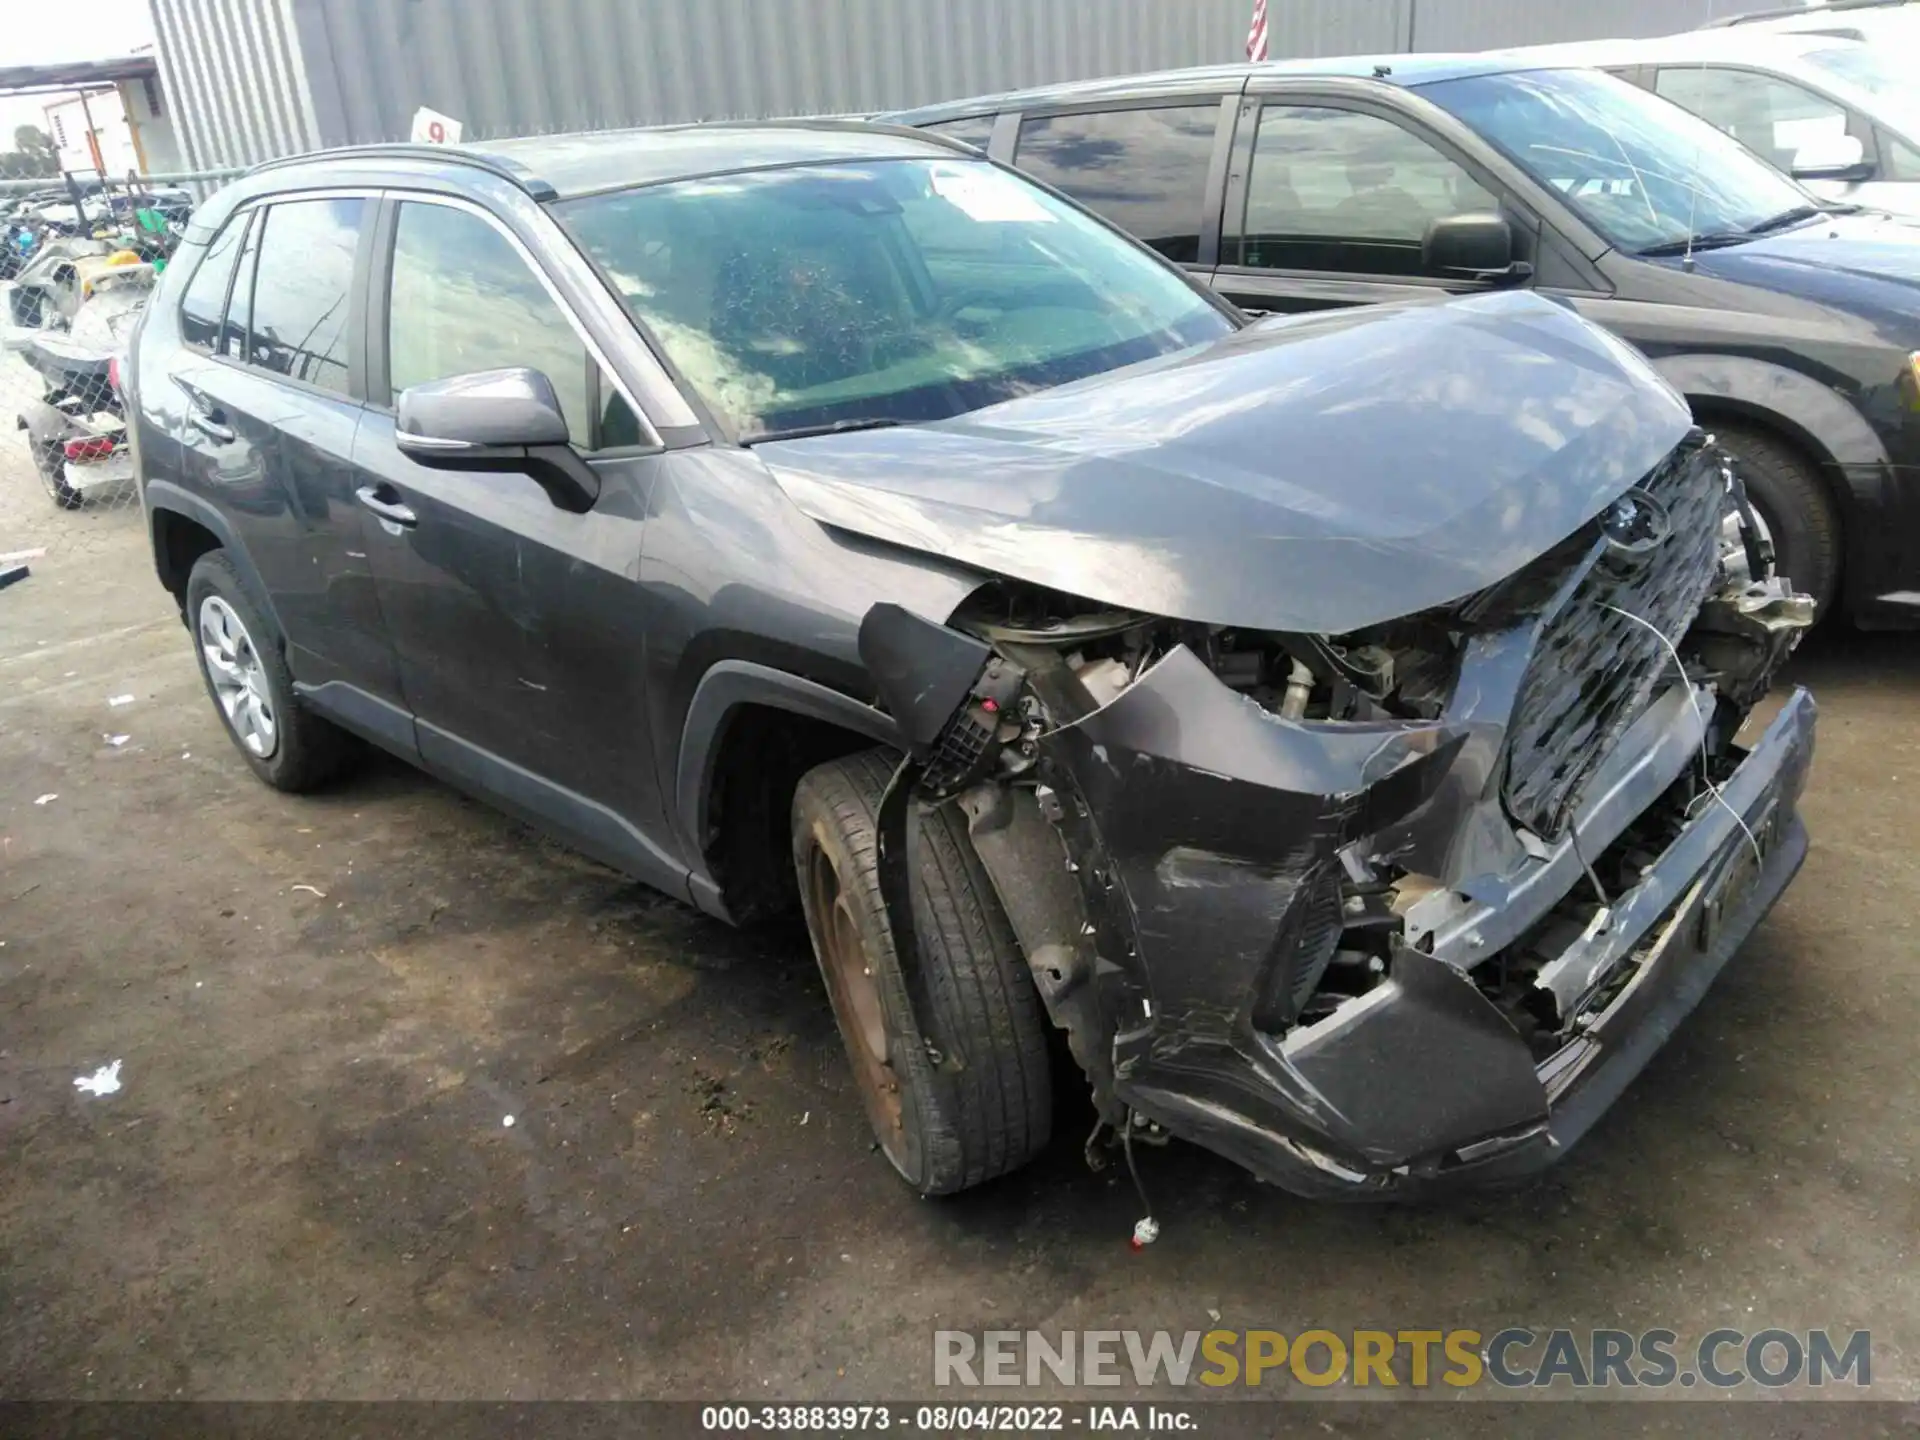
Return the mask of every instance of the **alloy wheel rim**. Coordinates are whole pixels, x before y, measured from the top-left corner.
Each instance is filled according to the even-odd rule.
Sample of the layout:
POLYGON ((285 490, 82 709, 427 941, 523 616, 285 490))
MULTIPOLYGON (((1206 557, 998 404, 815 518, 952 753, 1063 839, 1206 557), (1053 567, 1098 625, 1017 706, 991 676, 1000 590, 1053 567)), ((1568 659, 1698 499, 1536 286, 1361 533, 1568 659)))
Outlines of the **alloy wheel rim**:
POLYGON ((812 848, 807 869, 808 901, 817 950, 868 1118, 884 1150, 898 1163, 904 1137, 899 1077, 894 1070, 880 991, 847 894, 828 854, 817 842, 812 848))
POLYGON ((202 601, 198 618, 198 634, 205 667, 218 704, 231 731, 248 752, 261 760, 271 758, 277 747, 277 722, 265 668, 252 637, 231 605, 216 594, 202 601))

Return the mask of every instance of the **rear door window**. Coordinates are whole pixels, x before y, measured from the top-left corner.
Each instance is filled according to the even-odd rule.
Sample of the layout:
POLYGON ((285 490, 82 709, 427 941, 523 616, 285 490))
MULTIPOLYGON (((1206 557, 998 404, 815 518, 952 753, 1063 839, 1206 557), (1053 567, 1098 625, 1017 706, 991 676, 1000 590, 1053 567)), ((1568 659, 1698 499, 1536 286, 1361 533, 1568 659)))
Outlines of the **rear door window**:
POLYGON ((1499 211, 1499 202, 1456 162, 1398 124, 1377 115, 1328 107, 1269 105, 1262 109, 1256 133, 1242 231, 1224 258, 1245 267, 1408 277, 1423 275, 1422 241, 1432 221, 1461 213, 1499 211))
POLYGON ((343 395, 348 393, 349 346, 352 282, 361 221, 367 202, 359 197, 285 201, 268 207, 264 217, 247 328, 247 363, 343 395))
POLYGON ((1031 117, 1022 122, 1015 162, 1019 168, 1066 193, 1176 263, 1197 263, 1207 179, 1221 109, 1216 98, 1198 104, 1031 117))
POLYGON ((232 217, 218 233, 192 276, 181 302, 180 317, 181 339, 187 346, 205 353, 214 353, 244 236, 252 216, 247 212, 232 217))

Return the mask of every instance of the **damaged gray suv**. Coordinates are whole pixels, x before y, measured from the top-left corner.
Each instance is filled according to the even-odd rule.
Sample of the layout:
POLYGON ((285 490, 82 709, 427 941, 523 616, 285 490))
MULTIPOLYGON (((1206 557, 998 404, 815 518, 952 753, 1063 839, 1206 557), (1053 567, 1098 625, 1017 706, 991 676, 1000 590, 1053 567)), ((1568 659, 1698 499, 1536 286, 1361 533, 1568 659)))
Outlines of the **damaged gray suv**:
POLYGON ((1637 354, 1551 301, 1516 293, 1249 324, 1167 263, 1055 193, 940 138, 870 126, 793 124, 550 138, 482 150, 369 147, 264 166, 207 202, 146 315, 125 384, 158 575, 180 604, 210 693, 246 764, 282 790, 321 785, 369 740, 723 920, 802 909, 882 1152, 918 1191, 950 1193, 1014 1169, 1048 1143, 1055 1086, 1077 1067, 1106 1137, 1186 1137, 1301 1193, 1362 1198, 1529 1172, 1565 1152, 1649 1058, 1790 880, 1807 847, 1795 809, 1813 749, 1814 704, 1794 691, 1766 724, 1744 724, 1809 618, 1711 441, 1637 354))

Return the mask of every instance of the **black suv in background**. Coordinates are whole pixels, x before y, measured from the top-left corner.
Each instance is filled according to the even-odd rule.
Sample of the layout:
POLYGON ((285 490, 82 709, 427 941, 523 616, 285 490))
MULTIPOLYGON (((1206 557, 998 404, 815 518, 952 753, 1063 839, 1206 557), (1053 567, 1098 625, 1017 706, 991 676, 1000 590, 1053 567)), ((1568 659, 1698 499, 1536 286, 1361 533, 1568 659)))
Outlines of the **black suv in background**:
POLYGON ((1152 1122, 1304 1192, 1365 1196, 1532 1170, 1566 1152, 1672 1030, 1794 874, 1808 844, 1795 810, 1813 750, 1814 704, 1796 691, 1749 747, 1734 737, 1813 612, 1769 566, 1737 483, 1642 357, 1564 308, 1521 292, 1251 326, 1201 284, 1085 210, 957 143, 910 130, 794 124, 547 138, 479 151, 371 147, 263 167, 209 199, 145 314, 126 381, 158 576, 182 608, 209 693, 246 764, 286 791, 329 780, 363 737, 721 919, 803 911, 870 1123, 887 1158, 922 1193, 949 1192, 1016 1168, 1046 1143, 1053 1113, 1048 1022, 1063 1030, 1109 1140, 1152 1122))
POLYGON ((1920 229, 1875 215, 1842 213, 1820 202, 1711 126, 1618 78, 1521 57, 1493 55, 1320 60, 1168 72, 953 102, 890 117, 971 143, 1103 213, 1255 315, 1523 288, 1554 297, 1640 347, 1737 459, 1786 572, 1799 588, 1873 626, 1920 625, 1920 229))

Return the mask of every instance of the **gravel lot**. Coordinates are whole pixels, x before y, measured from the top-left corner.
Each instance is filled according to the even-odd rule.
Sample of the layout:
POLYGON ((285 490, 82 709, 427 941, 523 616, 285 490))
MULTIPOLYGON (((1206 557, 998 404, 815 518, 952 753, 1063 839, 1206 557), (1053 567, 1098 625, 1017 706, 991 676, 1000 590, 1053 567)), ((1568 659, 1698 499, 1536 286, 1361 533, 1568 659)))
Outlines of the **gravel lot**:
MULTIPOLYGON (((283 798, 252 781, 215 722, 176 615, 152 578, 137 514, 54 516, 24 474, 0 472, 0 550, 49 544, 32 577, 0 597, 0 1393, 14 1397, 904 1397, 928 1390, 933 1327, 1278 1327, 1618 1326, 1872 1328, 1877 1393, 1914 1398, 1920 1373, 1915 1274, 1920 905, 1920 637, 1819 637, 1795 666, 1823 702, 1821 749, 1806 809, 1815 849, 1799 881, 1694 1017, 1572 1159, 1530 1191, 1427 1208, 1329 1208, 1292 1200, 1189 1148, 1145 1157, 1165 1236, 1144 1254, 1126 1248, 1136 1206, 1126 1185, 1079 1162, 1080 1109, 1065 1105, 1055 1150, 1030 1172, 957 1201, 923 1204, 894 1183, 870 1143, 803 936, 734 933, 572 855, 395 763, 318 799, 283 798), (90 1099, 72 1082, 119 1059, 120 1093, 90 1099)), ((1611 1428, 1562 1409, 1562 1434, 1611 1428)))

